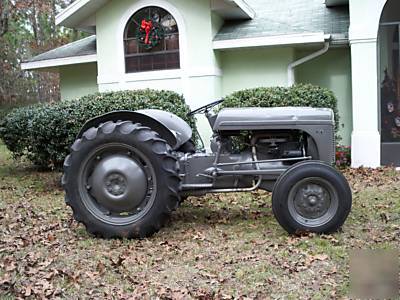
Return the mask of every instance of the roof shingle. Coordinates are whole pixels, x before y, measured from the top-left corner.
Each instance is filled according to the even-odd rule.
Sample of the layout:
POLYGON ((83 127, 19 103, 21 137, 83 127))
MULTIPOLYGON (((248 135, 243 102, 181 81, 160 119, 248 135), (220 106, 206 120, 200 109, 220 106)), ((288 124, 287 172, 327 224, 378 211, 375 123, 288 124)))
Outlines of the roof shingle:
POLYGON ((96 44, 96 37, 97 36, 93 35, 86 38, 76 41, 54 49, 34 57, 26 62, 36 62, 46 60, 57 59, 71 57, 81 56, 92 55, 97 53, 96 44))
POLYGON ((245 0, 256 11, 256 15, 253 20, 241 21, 227 21, 213 40, 217 41, 237 39, 263 37, 308 33, 324 32, 326 34, 331 34, 333 39, 348 39, 349 15, 349 11, 348 6, 326 7, 325 0, 245 0))

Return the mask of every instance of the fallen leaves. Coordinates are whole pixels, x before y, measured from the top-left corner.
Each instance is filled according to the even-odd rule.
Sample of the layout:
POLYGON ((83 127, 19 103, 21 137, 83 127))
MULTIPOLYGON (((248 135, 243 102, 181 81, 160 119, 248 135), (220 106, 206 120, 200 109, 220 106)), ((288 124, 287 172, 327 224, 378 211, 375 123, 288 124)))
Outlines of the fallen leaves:
POLYGON ((372 187, 375 188, 384 188, 388 186, 393 185, 400 182, 400 172, 392 168, 386 167, 374 169, 368 168, 362 168, 354 169, 348 168, 343 171, 347 179, 351 182, 353 191, 355 193, 362 191, 366 188, 372 187))
POLYGON ((310 263, 317 260, 320 261, 324 261, 328 259, 329 258, 328 255, 324 254, 316 254, 318 255, 310 256, 309 258, 310 263))
POLYGON ((363 248, 383 243, 395 247, 400 245, 400 228, 398 220, 400 215, 399 190, 400 174, 390 169, 374 170, 365 169, 349 170, 344 171, 352 186, 355 196, 353 211, 342 232, 334 235, 318 235, 306 233, 301 236, 288 236, 275 221, 271 212, 270 194, 262 191, 244 194, 209 195, 201 198, 191 197, 173 216, 173 221, 163 230, 153 238, 136 241, 96 239, 87 234, 84 228, 72 220, 71 213, 64 203, 62 191, 51 188, 59 173, 41 173, 31 170, 22 170, 18 178, 14 175, 0 177, 0 296, 5 295, 17 298, 39 298, 140 299, 152 297, 158 299, 253 299, 285 298, 289 294, 294 298, 310 298, 316 295, 322 298, 341 298, 347 290, 347 250, 354 248, 363 248))

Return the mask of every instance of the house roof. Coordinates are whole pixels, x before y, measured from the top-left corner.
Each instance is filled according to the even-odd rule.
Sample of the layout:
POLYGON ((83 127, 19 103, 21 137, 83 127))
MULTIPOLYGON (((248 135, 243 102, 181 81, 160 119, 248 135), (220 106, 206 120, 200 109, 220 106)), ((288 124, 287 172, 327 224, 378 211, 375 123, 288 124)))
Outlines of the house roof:
MULTIPOLYGON (((348 43, 349 13, 348 5, 341 5, 345 0, 304 0, 236 0, 235 4, 247 5, 256 13, 251 20, 236 20, 226 21, 214 39, 213 45, 214 49, 226 49, 247 47, 306 44, 320 44, 329 39, 332 43, 348 43), (331 7, 326 5, 336 5, 331 7)), ((96 36, 89 37, 55 49, 37 56, 22 64, 22 69, 33 69, 53 67, 63 65, 93 62, 97 61, 96 50, 96 36)), ((92 0, 78 0, 66 9, 70 16, 63 15, 64 21, 74 16, 71 10, 75 11, 76 18, 79 10, 79 5, 88 5, 92 0)), ((107 0, 102 0, 96 3, 98 4, 107 0)))
MULTIPOLYGON (((349 19, 349 11, 348 6, 337 6, 328 8, 322 0, 278 0, 247 0, 247 2, 257 13, 253 20, 239 21, 227 21, 214 39, 214 45, 222 45, 221 41, 262 38, 266 38, 286 36, 294 36, 329 35, 333 41, 337 40, 347 41, 348 37, 349 19)), ((226 41, 224 44, 229 45, 226 41)))
POLYGON ((51 50, 49 51, 34 57, 22 63, 22 69, 26 70, 30 69, 47 68, 57 66, 73 64, 93 62, 97 61, 96 36, 93 35, 51 50))

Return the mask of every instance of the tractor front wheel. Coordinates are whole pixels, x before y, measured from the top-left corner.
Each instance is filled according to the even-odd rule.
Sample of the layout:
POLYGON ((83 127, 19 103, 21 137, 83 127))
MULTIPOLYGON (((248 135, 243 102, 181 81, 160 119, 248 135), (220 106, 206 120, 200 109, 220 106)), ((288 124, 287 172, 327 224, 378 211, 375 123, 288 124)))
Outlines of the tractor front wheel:
POLYGON ((294 165, 279 177, 274 187, 272 198, 272 206, 275 217, 280 224, 287 232, 292 233, 312 232, 321 233, 331 233, 339 230, 345 221, 351 209, 352 201, 352 193, 346 178, 334 168, 322 162, 316 161, 306 161, 294 165))

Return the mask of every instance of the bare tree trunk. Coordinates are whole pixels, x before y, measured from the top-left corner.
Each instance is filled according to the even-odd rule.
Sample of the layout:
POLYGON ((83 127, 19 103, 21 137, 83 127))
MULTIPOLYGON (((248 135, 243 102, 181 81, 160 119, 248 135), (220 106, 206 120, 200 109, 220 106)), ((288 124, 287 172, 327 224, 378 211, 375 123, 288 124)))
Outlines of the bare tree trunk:
POLYGON ((8 31, 9 27, 10 7, 9 8, 10 5, 9 0, 1 0, 0 3, 0 37, 4 36, 8 31))
POLYGON ((57 14, 56 4, 56 0, 51 0, 51 38, 52 40, 55 39, 57 34, 56 21, 55 19, 57 14))
POLYGON ((33 0, 32 3, 32 12, 30 16, 32 27, 34 37, 35 43, 36 41, 36 46, 40 46, 38 44, 38 26, 36 12, 36 4, 35 0, 33 0))
POLYGON ((0 86, 0 104, 5 104, 6 102, 6 95, 3 88, 0 86))

